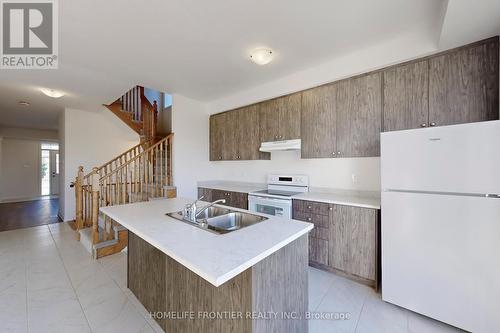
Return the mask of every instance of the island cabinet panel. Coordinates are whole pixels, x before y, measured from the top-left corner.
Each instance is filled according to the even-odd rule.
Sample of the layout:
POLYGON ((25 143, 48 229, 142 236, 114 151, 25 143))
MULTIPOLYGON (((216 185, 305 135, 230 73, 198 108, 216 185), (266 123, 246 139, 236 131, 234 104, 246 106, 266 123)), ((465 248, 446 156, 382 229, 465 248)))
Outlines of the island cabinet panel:
POLYGON ((384 94, 383 103, 383 119, 384 131, 392 131, 419 128, 428 126, 429 111, 428 105, 429 77, 429 60, 421 61, 393 67, 383 71, 383 90, 384 94))
POLYGON ((165 332, 174 333, 196 332, 213 333, 249 332, 257 333, 278 332, 308 332, 308 321, 304 318, 308 308, 308 285, 307 258, 308 240, 307 235, 302 236, 220 286, 216 287, 178 262, 157 249, 129 231, 128 286, 147 310, 154 313, 178 315, 176 319, 157 320, 165 332), (271 312, 278 313, 278 318, 252 319, 246 313, 267 314, 271 312), (281 315, 295 314, 303 319, 283 320, 281 315), (224 319, 213 319, 208 316, 213 314, 230 315, 224 319))
MULTIPOLYGON (((167 298, 166 289, 166 265, 164 253, 157 249, 134 234, 129 231, 128 240, 128 248, 127 252, 128 266, 127 264, 128 273, 127 286, 148 311, 155 312, 164 312, 167 298)), ((158 315, 155 319, 161 327, 165 327, 166 321, 158 315)))
POLYGON ((301 129, 302 147, 301 154, 302 158, 331 158, 336 156, 336 83, 327 85, 311 89, 303 92, 302 97, 301 129))
POLYGON ((301 136, 300 129, 301 93, 297 93, 295 94, 289 95, 266 101, 259 104, 260 108, 260 138, 262 142, 277 141, 293 139, 299 139, 301 136))
POLYGON ((381 73, 375 73, 341 81, 338 83, 337 96, 337 127, 336 131, 337 157, 363 157, 380 156, 380 136, 382 120, 381 95, 381 73))
POLYGON ((434 126, 439 126, 499 119, 499 77, 499 70, 498 66, 499 56, 498 37, 473 46, 467 46, 455 51, 448 52, 430 59, 429 98, 429 123, 434 126))

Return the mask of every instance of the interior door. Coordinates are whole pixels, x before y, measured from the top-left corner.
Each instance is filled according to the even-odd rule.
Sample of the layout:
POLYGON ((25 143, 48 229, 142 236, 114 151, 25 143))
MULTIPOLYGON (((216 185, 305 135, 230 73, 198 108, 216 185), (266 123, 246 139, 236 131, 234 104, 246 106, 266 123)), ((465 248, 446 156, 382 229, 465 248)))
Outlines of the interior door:
POLYGON ((49 173, 50 177, 50 193, 51 195, 55 195, 59 194, 59 177, 60 179, 59 172, 59 151, 57 150, 51 150, 50 153, 49 173))

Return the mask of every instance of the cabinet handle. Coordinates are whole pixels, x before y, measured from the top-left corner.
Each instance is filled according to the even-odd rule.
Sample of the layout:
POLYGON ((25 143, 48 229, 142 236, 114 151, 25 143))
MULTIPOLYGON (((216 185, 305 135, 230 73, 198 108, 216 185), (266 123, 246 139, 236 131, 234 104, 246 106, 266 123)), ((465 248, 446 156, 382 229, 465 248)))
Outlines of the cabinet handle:
POLYGON ((281 135, 277 138, 282 139, 284 137, 281 135))
POLYGON ((329 207, 329 210, 332 211, 333 209, 333 207, 329 207))
POLYGON ((278 137, 276 134, 274 138, 276 139, 274 140, 278 139, 278 137))
POLYGON ((422 123, 421 126, 422 127, 424 128, 428 126, 427 125, 426 123, 422 123))
POLYGON ((310 222, 312 220, 311 217, 308 217, 307 220, 308 221, 310 222))
POLYGON ((219 156, 219 160, 222 160, 222 156, 219 156))
POLYGON ((341 152, 339 151, 338 150, 337 155, 341 155, 341 152))
POLYGON ((335 156, 337 154, 334 152, 332 152, 332 155, 335 156))
POLYGON ((308 205, 307 207, 308 209, 312 209, 312 206, 308 205))
POLYGON ((431 122, 430 125, 432 127, 436 126, 436 123, 435 122, 431 122))

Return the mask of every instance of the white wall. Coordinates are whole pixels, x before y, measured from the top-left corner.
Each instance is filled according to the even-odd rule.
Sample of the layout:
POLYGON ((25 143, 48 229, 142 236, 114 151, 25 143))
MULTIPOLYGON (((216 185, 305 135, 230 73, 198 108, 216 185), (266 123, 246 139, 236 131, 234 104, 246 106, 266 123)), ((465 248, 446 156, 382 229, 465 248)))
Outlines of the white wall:
POLYGON ((65 112, 61 112, 58 119, 58 126, 59 130, 58 134, 59 142, 59 193, 60 193, 59 198, 59 207, 58 216, 64 221, 65 201, 65 157, 65 112))
POLYGON ((2 143, 2 147, 1 166, 2 164, 0 200, 5 201, 29 200, 40 196, 41 189, 40 186, 40 153, 40 141, 34 140, 17 139, 3 138, 2 143))
POLYGON ((196 186, 197 181, 211 179, 213 173, 212 167, 208 161, 208 125, 209 117, 206 111, 206 105, 192 99, 176 94, 173 95, 172 119, 172 125, 174 134, 173 145, 173 171, 174 183, 177 187, 177 196, 192 198, 197 197, 196 186))
POLYGON ((40 182, 40 145, 42 141, 57 141, 58 137, 58 131, 30 129, 25 128, 1 127, 0 130, 0 201, 9 201, 28 200, 37 198, 41 195, 40 182))
POLYGON ((130 128, 107 109, 103 109, 97 112, 91 112, 73 109, 65 109, 61 120, 64 124, 60 130, 63 134, 64 138, 61 143, 64 147, 64 178, 62 178, 61 197, 64 196, 63 202, 64 210, 61 218, 66 221, 75 219, 75 208, 74 189, 69 187, 69 184, 74 181, 77 174, 78 166, 83 166, 86 174, 95 166, 100 166, 126 150, 139 143, 139 135, 130 128))
POLYGON ((31 129, 27 128, 7 127, 0 127, 0 137, 15 139, 29 139, 33 140, 54 141, 58 141, 59 138, 58 131, 48 130, 31 129))

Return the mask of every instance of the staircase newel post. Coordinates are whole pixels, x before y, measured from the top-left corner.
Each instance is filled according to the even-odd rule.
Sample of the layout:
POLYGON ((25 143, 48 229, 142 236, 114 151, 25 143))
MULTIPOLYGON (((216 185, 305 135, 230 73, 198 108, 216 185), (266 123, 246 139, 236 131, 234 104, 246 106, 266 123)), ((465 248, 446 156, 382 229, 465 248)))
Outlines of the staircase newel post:
POLYGON ((99 228, 98 224, 99 208, 99 189, 100 191, 98 168, 94 167, 93 169, 91 187, 92 185, 92 218, 91 216, 92 224, 92 240, 93 244, 97 244, 99 240, 99 228))
POLYGON ((156 99, 153 104, 152 117, 152 124, 151 135, 151 139, 154 139, 156 136, 157 131, 158 113, 158 105, 156 99))
POLYGON ((83 179, 84 175, 83 166, 79 166, 78 169, 75 185, 76 207, 76 221, 77 231, 83 229, 83 179))

